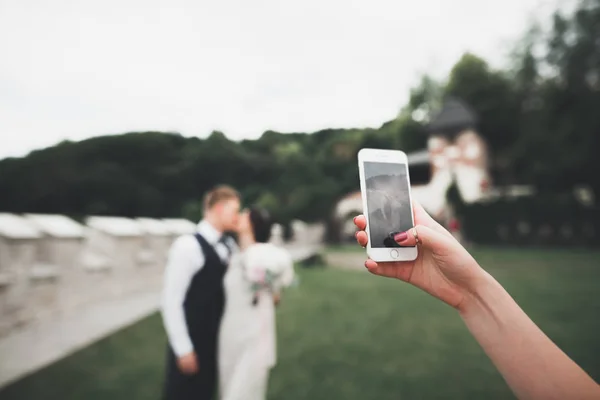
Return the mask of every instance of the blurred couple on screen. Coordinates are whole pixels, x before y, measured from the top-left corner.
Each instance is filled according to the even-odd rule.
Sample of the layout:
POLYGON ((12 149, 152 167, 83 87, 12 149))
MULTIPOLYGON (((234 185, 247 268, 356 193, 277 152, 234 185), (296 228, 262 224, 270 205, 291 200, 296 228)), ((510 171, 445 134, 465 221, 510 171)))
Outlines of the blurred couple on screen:
POLYGON ((165 271, 161 310, 169 344, 163 398, 168 400, 211 399, 218 397, 222 400, 264 400, 266 396, 268 375, 276 360, 275 306, 280 302, 282 289, 291 284, 294 274, 292 258, 287 251, 269 243, 272 222, 267 210, 255 207, 240 212, 241 198, 236 190, 228 186, 218 186, 206 194, 204 200, 204 217, 199 223, 195 234, 182 236, 175 240, 170 250, 165 271))

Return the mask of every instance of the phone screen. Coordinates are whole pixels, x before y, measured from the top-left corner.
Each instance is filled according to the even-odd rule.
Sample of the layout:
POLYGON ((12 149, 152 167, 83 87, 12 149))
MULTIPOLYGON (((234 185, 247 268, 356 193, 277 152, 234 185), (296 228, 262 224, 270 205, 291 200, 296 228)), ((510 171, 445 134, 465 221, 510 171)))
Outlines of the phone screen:
POLYGON ((397 233, 406 231, 413 226, 413 220, 410 202, 409 185, 407 174, 407 166, 403 163, 364 162, 364 170, 368 216, 368 220, 370 236, 369 240, 372 248, 379 248, 402 247, 393 240, 393 236, 397 233))

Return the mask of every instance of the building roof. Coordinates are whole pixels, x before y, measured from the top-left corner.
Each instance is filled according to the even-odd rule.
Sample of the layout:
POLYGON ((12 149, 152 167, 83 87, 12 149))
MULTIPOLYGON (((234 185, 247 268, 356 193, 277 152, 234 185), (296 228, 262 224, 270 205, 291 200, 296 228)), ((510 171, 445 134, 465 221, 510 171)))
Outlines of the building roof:
POLYGON ((10 239, 37 239, 42 237, 42 233, 29 221, 25 218, 19 215, 4 213, 0 213, 0 237, 4 237, 10 239))
POLYGON ((472 128, 477 124, 477 118, 474 112, 467 104, 456 98, 449 98, 444 104, 442 108, 438 113, 434 115, 427 127, 428 133, 432 133, 444 135, 454 135, 465 129, 472 128))
POLYGON ((144 233, 147 234, 157 236, 167 236, 171 234, 167 223, 163 220, 148 218, 137 218, 136 220, 139 224, 144 233))
POLYGON ((32 214, 26 214, 25 218, 31 222, 38 229, 46 235, 58 238, 81 238, 85 235, 84 226, 66 216, 62 215, 32 214))
POLYGON ((416 165, 429 164, 430 162, 430 153, 428 149, 423 149, 425 150, 416 151, 409 154, 407 154, 407 157, 409 165, 416 165))
POLYGON ((171 234, 176 235, 181 235, 194 233, 196 230, 196 224, 186 219, 174 219, 162 219, 167 225, 167 227, 171 234))
POLYGON ((133 219, 122 217, 93 216, 87 218, 86 222, 89 227, 113 236, 126 237, 131 237, 140 236, 144 233, 139 223, 133 219))

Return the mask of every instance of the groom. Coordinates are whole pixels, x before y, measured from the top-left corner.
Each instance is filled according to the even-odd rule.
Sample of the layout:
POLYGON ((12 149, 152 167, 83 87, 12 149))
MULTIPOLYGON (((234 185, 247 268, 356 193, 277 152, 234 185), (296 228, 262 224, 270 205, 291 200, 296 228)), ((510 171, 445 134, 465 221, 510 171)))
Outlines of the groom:
POLYGON ((214 398, 218 374, 217 361, 217 343, 219 328, 225 301, 223 281, 231 253, 238 248, 232 238, 224 236, 223 232, 236 230, 240 208, 240 197, 237 191, 228 186, 219 186, 206 194, 204 201, 204 219, 198 224, 196 234, 179 237, 171 247, 165 272, 162 302, 162 315, 169 342, 164 400, 208 400, 214 398))

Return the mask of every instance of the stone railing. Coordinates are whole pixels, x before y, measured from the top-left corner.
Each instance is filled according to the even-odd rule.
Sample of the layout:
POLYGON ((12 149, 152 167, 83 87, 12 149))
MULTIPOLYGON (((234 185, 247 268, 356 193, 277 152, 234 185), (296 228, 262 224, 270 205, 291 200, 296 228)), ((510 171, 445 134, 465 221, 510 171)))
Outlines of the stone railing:
POLYGON ((102 217, 92 217, 83 225, 61 215, 22 215, 0 214, 0 337, 17 328, 42 320, 70 313, 96 302, 116 300, 133 293, 142 291, 155 290, 159 287, 168 248, 175 237, 181 234, 194 231, 196 225, 186 220, 157 220, 102 217))
MULTIPOLYGON (((61 215, 17 215, 0 213, 0 388, 150 314, 158 309, 162 277, 169 247, 177 236, 194 232, 196 228, 194 223, 181 219, 158 220, 145 218, 131 219, 115 217, 89 217, 83 225, 61 215)), ((323 227, 295 222, 293 240, 284 242, 281 227, 275 224, 271 241, 289 250, 296 262, 308 259, 320 252, 323 227)))
MULTIPOLYGON (((194 232, 195 224, 186 220, 161 220, 145 218, 132 219, 117 217, 89 217, 83 225, 61 215, 17 215, 0 213, 0 338, 21 327, 34 323, 80 312, 95 304, 120 300, 136 294, 154 292, 158 297, 168 250, 172 242, 177 236, 194 232)), ((319 225, 310 225, 295 220, 292 226, 294 234, 291 241, 284 242, 280 225, 273 226, 272 242, 288 249, 296 261, 309 258, 321 250, 324 228, 319 225)))

